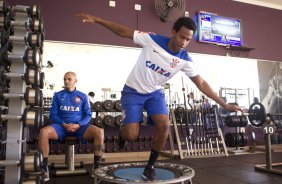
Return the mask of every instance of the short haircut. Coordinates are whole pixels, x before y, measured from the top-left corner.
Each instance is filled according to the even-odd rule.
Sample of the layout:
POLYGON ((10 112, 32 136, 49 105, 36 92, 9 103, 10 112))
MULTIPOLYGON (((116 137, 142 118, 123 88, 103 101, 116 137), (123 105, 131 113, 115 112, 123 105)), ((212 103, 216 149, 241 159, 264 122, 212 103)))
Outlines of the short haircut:
POLYGON ((181 17, 177 19, 173 26, 173 29, 177 32, 179 31, 182 26, 183 26, 193 31, 193 34, 195 34, 196 30, 196 24, 191 18, 187 17, 181 17))
POLYGON ((74 78, 78 78, 76 76, 76 73, 71 71, 67 71, 69 72, 66 72, 64 76, 68 74, 72 74, 70 75, 74 76, 74 78))

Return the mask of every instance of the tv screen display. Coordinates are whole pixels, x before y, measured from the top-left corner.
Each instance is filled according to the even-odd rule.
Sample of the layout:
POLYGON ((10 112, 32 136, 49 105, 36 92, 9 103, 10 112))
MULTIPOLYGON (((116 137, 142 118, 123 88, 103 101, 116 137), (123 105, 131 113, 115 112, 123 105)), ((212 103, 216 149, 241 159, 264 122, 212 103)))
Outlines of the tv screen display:
POLYGON ((229 46, 227 45, 236 46, 243 46, 242 33, 242 29, 241 20, 233 18, 225 17, 210 13, 200 11, 199 13, 198 11, 198 30, 199 42, 204 42, 214 44, 222 45, 229 46))

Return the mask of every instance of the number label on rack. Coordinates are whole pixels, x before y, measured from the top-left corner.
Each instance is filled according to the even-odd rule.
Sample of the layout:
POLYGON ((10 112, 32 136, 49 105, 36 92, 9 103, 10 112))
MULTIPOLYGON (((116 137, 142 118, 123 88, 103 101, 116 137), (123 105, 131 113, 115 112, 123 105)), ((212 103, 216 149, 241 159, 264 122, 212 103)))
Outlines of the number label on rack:
POLYGON ((265 125, 264 127, 263 125, 263 130, 264 134, 273 134, 275 131, 274 125, 265 125))

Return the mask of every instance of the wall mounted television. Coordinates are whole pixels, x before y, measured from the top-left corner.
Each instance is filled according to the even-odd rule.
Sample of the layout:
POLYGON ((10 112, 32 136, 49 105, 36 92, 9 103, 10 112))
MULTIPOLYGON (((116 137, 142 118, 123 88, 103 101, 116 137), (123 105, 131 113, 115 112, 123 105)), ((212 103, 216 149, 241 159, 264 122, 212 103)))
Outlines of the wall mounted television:
POLYGON ((198 14, 198 34, 199 42, 203 42, 207 43, 220 45, 227 46, 239 46, 237 47, 243 46, 242 29, 241 21, 240 19, 230 18, 207 12, 199 11, 198 14))

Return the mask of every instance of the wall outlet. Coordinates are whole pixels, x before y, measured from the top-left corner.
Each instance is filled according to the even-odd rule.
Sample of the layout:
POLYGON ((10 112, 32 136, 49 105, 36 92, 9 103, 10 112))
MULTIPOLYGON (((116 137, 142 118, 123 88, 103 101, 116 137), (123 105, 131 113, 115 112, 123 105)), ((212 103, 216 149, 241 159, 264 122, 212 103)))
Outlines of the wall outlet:
POLYGON ((140 11, 141 11, 141 5, 139 4, 135 4, 135 10, 140 11))
POLYGON ((184 15, 185 17, 189 17, 189 12, 187 11, 185 11, 184 15))
POLYGON ((111 7, 115 7, 116 6, 116 2, 114 0, 110 0, 109 3, 110 8, 111 7))

